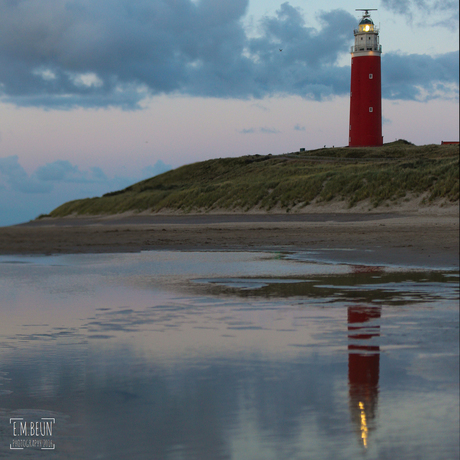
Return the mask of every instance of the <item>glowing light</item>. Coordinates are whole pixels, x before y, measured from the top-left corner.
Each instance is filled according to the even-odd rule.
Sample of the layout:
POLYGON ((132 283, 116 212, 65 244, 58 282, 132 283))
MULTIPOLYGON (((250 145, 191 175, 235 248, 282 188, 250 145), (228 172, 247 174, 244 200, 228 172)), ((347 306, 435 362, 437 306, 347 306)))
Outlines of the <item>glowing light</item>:
POLYGON ((367 33, 370 29, 370 26, 368 25, 367 24, 364 28, 364 29, 367 33))
POLYGON ((359 407, 361 411, 361 436, 363 443, 364 447, 367 448, 368 429, 367 424, 366 416, 364 408, 364 404, 361 402, 359 402, 359 407))

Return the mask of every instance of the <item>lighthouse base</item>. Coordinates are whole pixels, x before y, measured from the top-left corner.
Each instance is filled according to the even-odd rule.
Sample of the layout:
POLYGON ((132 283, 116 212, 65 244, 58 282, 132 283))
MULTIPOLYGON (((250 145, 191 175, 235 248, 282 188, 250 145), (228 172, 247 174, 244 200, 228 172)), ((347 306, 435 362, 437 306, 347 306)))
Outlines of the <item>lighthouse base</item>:
POLYGON ((356 142, 354 143, 350 141, 348 146, 351 147, 373 147, 382 146, 383 144, 383 137, 381 137, 380 141, 375 139, 372 140, 367 142, 365 140, 361 142, 357 143, 356 142))

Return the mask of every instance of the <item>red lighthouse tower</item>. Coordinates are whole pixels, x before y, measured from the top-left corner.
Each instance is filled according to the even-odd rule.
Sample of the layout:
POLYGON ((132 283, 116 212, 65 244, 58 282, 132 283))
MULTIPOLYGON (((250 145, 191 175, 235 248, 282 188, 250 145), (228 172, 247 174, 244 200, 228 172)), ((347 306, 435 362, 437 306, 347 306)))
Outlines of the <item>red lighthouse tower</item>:
POLYGON ((356 10, 365 12, 359 24, 359 28, 354 30, 355 44, 351 48, 351 77, 350 108, 349 147, 372 146, 379 146, 383 144, 382 129, 381 100, 381 46, 379 42, 379 31, 374 25, 369 13, 372 9, 356 10))

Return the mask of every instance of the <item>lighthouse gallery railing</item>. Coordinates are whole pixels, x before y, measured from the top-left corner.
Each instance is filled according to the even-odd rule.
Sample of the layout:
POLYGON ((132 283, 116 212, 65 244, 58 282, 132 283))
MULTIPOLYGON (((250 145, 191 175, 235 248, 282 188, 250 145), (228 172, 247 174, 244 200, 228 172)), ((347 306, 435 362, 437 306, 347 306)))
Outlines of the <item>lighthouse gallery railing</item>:
POLYGON ((361 46, 351 46, 350 52, 353 53, 361 51, 377 51, 381 53, 382 51, 382 46, 380 45, 365 45, 361 46))

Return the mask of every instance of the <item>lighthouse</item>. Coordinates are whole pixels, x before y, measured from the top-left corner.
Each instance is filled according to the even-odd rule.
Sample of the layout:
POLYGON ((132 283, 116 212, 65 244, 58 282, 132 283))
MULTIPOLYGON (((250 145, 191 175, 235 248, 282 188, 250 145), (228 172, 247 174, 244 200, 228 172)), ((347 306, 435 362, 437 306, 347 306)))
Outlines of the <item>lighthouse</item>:
POLYGON ((383 144, 382 129, 381 94, 381 46, 379 42, 379 30, 374 25, 369 13, 373 9, 359 9, 364 12, 358 28, 354 30, 355 42, 351 49, 351 77, 350 102, 349 147, 371 146, 379 146, 383 144))

